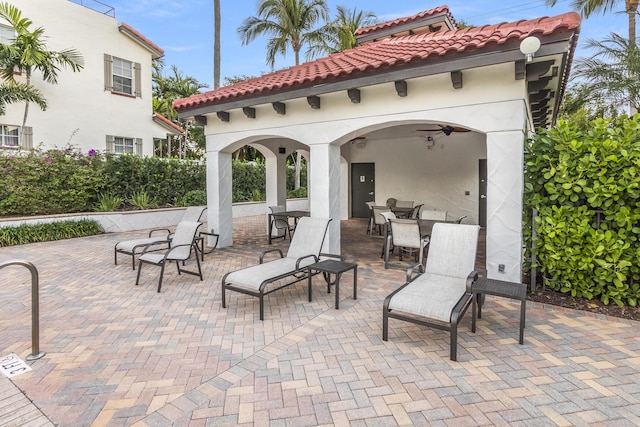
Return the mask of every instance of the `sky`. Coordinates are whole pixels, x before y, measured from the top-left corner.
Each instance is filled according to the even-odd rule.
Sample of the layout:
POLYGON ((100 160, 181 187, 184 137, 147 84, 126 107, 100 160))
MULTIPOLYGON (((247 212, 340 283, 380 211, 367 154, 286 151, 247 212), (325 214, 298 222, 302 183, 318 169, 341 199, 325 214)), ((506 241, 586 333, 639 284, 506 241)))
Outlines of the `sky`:
MULTIPOLYGON (((115 8, 115 16, 118 21, 127 23, 164 50, 165 75, 169 74, 171 65, 177 66, 184 76, 194 77, 201 83, 213 88, 213 0, 100 0, 115 8)), ((553 8, 546 7, 544 0, 531 1, 523 0, 451 0, 439 2, 420 0, 327 0, 333 17, 338 4, 348 8, 374 12, 380 22, 408 16, 446 4, 455 19, 476 26, 558 15, 571 11, 570 0, 559 0, 553 8)), ((272 70, 266 63, 265 47, 267 42, 266 38, 258 38, 244 47, 236 30, 245 18, 256 15, 258 0, 221 0, 221 77, 245 76, 257 76, 272 70)), ((588 38, 601 40, 613 32, 627 36, 627 18, 624 13, 603 15, 594 15, 582 21, 577 57, 587 57, 591 53, 584 47, 588 38)), ((276 70, 294 65, 294 56, 292 50, 284 57, 278 57, 275 66, 276 70)), ((624 2, 620 1, 620 8, 624 9, 624 2)))

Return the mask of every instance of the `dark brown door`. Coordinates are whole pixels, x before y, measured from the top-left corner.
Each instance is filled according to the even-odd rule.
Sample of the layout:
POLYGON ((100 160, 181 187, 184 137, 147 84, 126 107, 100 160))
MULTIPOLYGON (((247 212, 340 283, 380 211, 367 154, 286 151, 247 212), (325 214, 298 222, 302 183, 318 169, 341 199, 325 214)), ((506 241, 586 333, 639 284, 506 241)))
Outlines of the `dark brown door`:
POLYGON ((487 206, 486 202, 487 200, 487 159, 480 159, 479 162, 479 225, 482 227, 486 227, 487 217, 486 218, 487 206))
POLYGON ((352 210, 352 217, 359 218, 368 218, 370 214, 368 206, 364 203, 375 200, 375 163, 353 163, 351 171, 352 210))

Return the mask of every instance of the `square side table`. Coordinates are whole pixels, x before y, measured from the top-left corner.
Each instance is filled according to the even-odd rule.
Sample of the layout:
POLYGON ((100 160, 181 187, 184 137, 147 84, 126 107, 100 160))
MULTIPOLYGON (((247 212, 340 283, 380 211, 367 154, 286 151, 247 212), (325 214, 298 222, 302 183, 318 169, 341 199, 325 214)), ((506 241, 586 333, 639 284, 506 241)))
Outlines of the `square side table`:
POLYGON ((343 273, 352 269, 354 273, 353 284, 353 300, 357 299, 357 265, 358 264, 335 260, 325 260, 312 264, 307 267, 308 271, 308 296, 310 303, 312 300, 312 272, 320 272, 326 274, 328 293, 331 291, 331 285, 335 285, 335 308, 339 310, 339 288, 340 278, 343 273), (335 281, 331 283, 331 274, 335 274, 335 281))
POLYGON ((484 278, 480 278, 477 282, 472 285, 473 302, 472 313, 472 332, 475 332, 476 314, 476 308, 478 313, 477 318, 481 318, 481 304, 479 302, 483 295, 492 295, 521 301, 520 302, 520 327, 519 344, 523 344, 523 337, 525 325, 526 309, 526 299, 527 285, 522 283, 510 282, 484 278))

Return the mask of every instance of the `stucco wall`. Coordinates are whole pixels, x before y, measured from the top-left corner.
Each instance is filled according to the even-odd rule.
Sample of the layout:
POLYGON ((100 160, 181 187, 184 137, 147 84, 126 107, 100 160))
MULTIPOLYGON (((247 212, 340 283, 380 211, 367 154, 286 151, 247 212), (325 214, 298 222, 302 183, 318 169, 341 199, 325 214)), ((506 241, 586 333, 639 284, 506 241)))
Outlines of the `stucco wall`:
MULTIPOLYGON (((153 152, 153 137, 166 138, 166 131, 152 121, 151 65, 152 57, 150 52, 120 32, 116 19, 66 0, 7 0, 21 10, 23 16, 33 20, 33 29, 42 26, 45 30, 47 48, 51 50, 74 48, 82 54, 85 65, 84 69, 75 73, 67 69, 60 70, 57 85, 43 83, 39 72, 34 73, 32 84, 41 90, 48 103, 46 112, 31 104, 27 125, 33 127, 33 141, 34 147, 41 143, 48 147, 63 147, 69 143, 86 151, 90 149, 102 150, 106 148, 106 135, 143 139, 143 153, 150 156, 153 152), (141 75, 142 97, 137 98, 117 95, 104 91, 104 53, 141 64, 141 75)), ((6 115, 0 118, 1 124, 22 125, 24 103, 8 105, 6 115)))

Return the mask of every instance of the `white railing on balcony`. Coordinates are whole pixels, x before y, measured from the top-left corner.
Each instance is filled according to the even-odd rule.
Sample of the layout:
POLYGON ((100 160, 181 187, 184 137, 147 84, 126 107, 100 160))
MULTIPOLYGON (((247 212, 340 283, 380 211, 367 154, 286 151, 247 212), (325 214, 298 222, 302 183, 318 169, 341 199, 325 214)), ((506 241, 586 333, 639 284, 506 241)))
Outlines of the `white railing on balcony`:
POLYGON ((83 6, 98 12, 115 18, 115 8, 96 0, 69 0, 75 3, 83 6))

